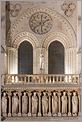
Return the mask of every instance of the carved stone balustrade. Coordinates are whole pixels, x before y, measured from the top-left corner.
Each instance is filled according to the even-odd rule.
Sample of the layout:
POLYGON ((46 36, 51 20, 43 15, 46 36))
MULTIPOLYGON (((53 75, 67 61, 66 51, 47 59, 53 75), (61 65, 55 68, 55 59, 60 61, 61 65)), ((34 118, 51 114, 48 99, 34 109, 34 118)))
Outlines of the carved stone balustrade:
POLYGON ((30 117, 41 117, 45 117, 45 113, 42 113, 46 111, 46 117, 50 118, 59 117, 72 117, 76 116, 76 117, 80 116, 80 106, 81 102, 80 95, 80 80, 79 75, 60 75, 50 74, 52 75, 47 74, 41 75, 23 75, 11 74, 13 75, 7 74, 9 75, 2 75, 2 82, 3 82, 1 86, 2 95, 1 96, 1 107, 2 107, 1 111, 3 118, 5 115, 5 118, 17 116, 15 117, 22 117, 24 116, 29 118, 30 117), (43 96, 45 96, 47 97, 44 97, 44 101, 42 100, 43 96), (44 108, 42 103, 42 102, 44 102, 44 108), (62 99, 64 99, 63 103, 62 100, 62 99), (24 107, 24 103, 26 107, 24 107), (45 95, 43 94, 46 93, 45 95), (65 108, 64 106, 65 103, 65 108), (33 106, 34 108, 31 107, 33 106), (36 102, 37 100, 37 104, 36 102), (33 104, 34 102, 34 106, 33 104), (35 93, 37 94, 34 94, 35 93), (13 102, 14 100, 14 103, 13 102), (48 104, 45 104, 46 103, 48 104), (14 105, 14 108, 13 106, 14 105))
POLYGON ((58 83, 62 84, 60 83, 65 84, 79 84, 79 75, 77 74, 62 74, 64 75, 58 74, 59 75, 55 74, 35 74, 31 75, 23 74, 4 74, 6 75, 2 75, 2 84, 45 84, 43 83, 48 84, 58 84, 56 83, 60 84, 58 83))

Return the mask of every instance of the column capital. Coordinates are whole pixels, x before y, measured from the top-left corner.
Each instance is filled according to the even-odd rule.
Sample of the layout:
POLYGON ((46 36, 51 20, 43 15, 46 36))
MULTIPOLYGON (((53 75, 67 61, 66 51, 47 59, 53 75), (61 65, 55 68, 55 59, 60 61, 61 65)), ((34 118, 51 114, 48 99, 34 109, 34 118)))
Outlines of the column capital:
POLYGON ((8 93, 8 96, 11 96, 12 94, 10 90, 8 93))
POLYGON ((57 96, 61 96, 61 92, 56 93, 59 95, 57 96))
POLYGON ((40 97, 42 93, 41 92, 40 90, 38 93, 38 94, 40 97))
POLYGON ((28 92, 28 96, 31 96, 33 94, 30 92, 28 92))
POLYGON ((67 96, 71 96, 72 93, 70 92, 66 93, 69 95, 67 96))
POLYGON ((48 94, 50 97, 52 95, 51 91, 49 91, 48 94))
POLYGON ((21 91, 19 91, 18 94, 20 97, 22 95, 21 91))

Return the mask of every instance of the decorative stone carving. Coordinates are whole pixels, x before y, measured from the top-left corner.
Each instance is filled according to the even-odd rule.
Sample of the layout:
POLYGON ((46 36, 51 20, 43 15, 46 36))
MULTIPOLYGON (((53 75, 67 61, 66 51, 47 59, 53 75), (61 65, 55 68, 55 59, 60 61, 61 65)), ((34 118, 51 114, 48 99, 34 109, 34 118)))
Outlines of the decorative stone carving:
POLYGON ((3 116, 7 116, 7 97, 5 92, 4 91, 2 98, 2 114, 3 116))
POLYGON ((62 114, 65 115, 67 114, 67 103, 68 103, 67 99, 66 92, 63 92, 63 96, 61 97, 62 105, 62 114))
POLYGON ((78 98, 75 91, 74 93, 73 91, 72 102, 72 111, 73 115, 77 115, 78 111, 78 98))
POLYGON ((26 92, 24 92, 24 95, 22 97, 22 113, 23 115, 27 114, 28 106, 28 98, 26 94, 26 92))
POLYGON ((35 13, 31 16, 31 17, 29 21, 29 23, 31 30, 37 34, 44 34, 48 32, 48 30, 49 32, 52 27, 52 20, 51 16, 47 13, 43 12, 37 12, 35 13))
POLYGON ((44 56, 42 52, 41 51, 40 58, 40 68, 41 74, 43 74, 44 66, 44 56))
POLYGON ((52 102, 52 112, 53 116, 56 116, 58 112, 58 98, 55 91, 54 93, 53 91, 52 102))
POLYGON ((38 45, 39 45, 38 40, 32 33, 24 31, 25 32, 22 32, 16 35, 16 39, 15 37, 12 44, 12 46, 18 48, 20 44, 21 43, 23 43, 21 42, 25 40, 25 39, 29 41, 27 42, 30 42, 35 49, 38 45))
MULTIPOLYGON (((37 12, 44 11, 42 12, 46 12, 53 16, 54 19, 53 22, 56 22, 54 21, 57 17, 57 21, 60 20, 61 20, 62 25, 64 25, 64 28, 63 31, 64 29, 67 34, 68 35, 64 34, 69 37, 67 38, 69 38, 67 42, 71 43, 69 41, 69 40, 73 42, 73 45, 76 45, 76 35, 74 30, 65 18, 63 18, 60 14, 59 16, 58 12, 51 10, 47 8, 46 9, 44 8, 31 8, 31 10, 30 8, 28 12, 28 8, 24 13, 24 14, 21 15, 12 26, 12 29, 11 27, 8 33, 8 37, 7 37, 9 41, 9 43, 10 41, 13 47, 13 43, 14 41, 17 37, 17 33, 16 33, 20 25, 22 25, 23 20, 30 17, 30 15, 32 15, 37 12)), ((20 31, 19 34, 20 36, 20 31)))
POLYGON ((64 12, 64 14, 68 17, 70 17, 73 13, 74 9, 75 11, 76 5, 73 3, 68 3, 70 4, 64 3, 63 3, 61 7, 61 8, 64 12))
POLYGON ((43 116, 47 116, 48 110, 48 99, 45 92, 43 92, 42 101, 42 110, 43 116))
POLYGON ((12 99, 12 114, 13 116, 17 114, 18 112, 18 102, 19 104, 18 98, 16 94, 17 93, 14 93, 12 99))
POLYGON ((37 92, 34 92, 32 98, 32 115, 35 116, 36 116, 38 108, 38 99, 36 93, 37 92))
POLYGON ((19 4, 14 4, 16 5, 10 4, 10 10, 9 8, 10 14, 13 18, 14 17, 18 16, 19 13, 21 9, 21 5, 19 4))

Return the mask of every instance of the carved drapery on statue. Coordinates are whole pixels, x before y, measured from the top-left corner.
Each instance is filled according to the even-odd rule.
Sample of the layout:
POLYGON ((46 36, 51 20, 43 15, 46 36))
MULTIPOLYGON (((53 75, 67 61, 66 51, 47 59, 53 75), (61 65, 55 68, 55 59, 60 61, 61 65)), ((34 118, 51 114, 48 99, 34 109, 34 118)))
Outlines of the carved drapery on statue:
POLYGON ((78 112, 78 98, 75 91, 74 93, 73 91, 72 102, 72 113, 76 115, 78 112))
POLYGON ((35 115, 36 116, 38 108, 38 99, 35 91, 32 97, 32 115, 35 115))
POLYGON ((22 114, 27 114, 28 106, 28 99, 25 91, 24 94, 22 97, 22 114))
POLYGON ((12 99, 12 111, 13 115, 16 115, 18 112, 18 105, 19 101, 18 100, 18 95, 17 97, 16 93, 14 93, 12 99))
POLYGON ((62 105, 62 114, 67 114, 67 99, 66 92, 63 92, 63 96, 61 97, 62 105))
POLYGON ((8 102, 6 94, 4 91, 3 95, 1 103, 2 103, 2 113, 5 117, 7 113, 7 100, 8 102))
POLYGON ((58 111, 58 98, 55 92, 54 91, 52 98, 52 112, 53 116, 57 115, 58 111))
POLYGON ((43 116, 47 116, 48 110, 48 99, 46 93, 44 91, 42 98, 42 110, 43 116))
POLYGON ((76 90, 76 92, 70 91, 72 92, 62 91, 61 92, 55 91, 43 91, 39 93, 41 94, 38 94, 38 91, 25 92, 21 91, 20 93, 18 92, 13 92, 13 90, 12 89, 11 93, 6 93, 3 91, 1 102, 2 107, 1 111, 2 109, 2 116, 8 116, 6 115, 11 116, 9 115, 14 116, 18 116, 20 112, 20 116, 28 116, 29 114, 27 113, 30 113, 30 117, 31 116, 53 116, 51 117, 55 116, 59 116, 58 112, 59 113, 60 111, 60 116, 69 116, 69 112, 71 113, 70 116, 78 116, 80 112, 80 101, 79 94, 76 90), (70 100, 69 97, 69 93, 70 95, 70 100), (60 92, 60 96, 59 94, 60 92), (9 99, 9 103, 8 101, 9 99), (42 105, 42 109, 41 107, 42 105), (70 109, 71 107, 71 111, 70 109), (39 113, 41 114, 38 114, 39 113))

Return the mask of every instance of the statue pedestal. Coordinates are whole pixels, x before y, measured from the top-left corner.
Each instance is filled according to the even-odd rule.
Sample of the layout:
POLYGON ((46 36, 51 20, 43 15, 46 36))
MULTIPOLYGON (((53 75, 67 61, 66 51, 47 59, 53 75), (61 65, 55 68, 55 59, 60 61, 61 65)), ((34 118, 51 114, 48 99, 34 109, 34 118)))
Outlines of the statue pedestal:
POLYGON ((41 116, 41 113, 39 111, 38 116, 41 116))
POLYGON ((67 116, 67 114, 65 113, 63 113, 62 116, 67 116))
POLYGON ((69 111, 68 116, 71 116, 71 113, 69 111))
POLYGON ((51 112, 50 113, 49 111, 48 116, 51 116, 51 112))
POLYGON ((58 116, 61 116, 61 113, 58 113, 58 116))
POLYGON ((26 117, 28 115, 24 113, 21 113, 23 114, 21 115, 26 117))
POLYGON ((8 117, 11 117, 11 113, 8 113, 8 117))
POLYGON ((3 116, 6 117, 7 117, 7 113, 3 113, 3 116))
POLYGON ((53 116, 57 116, 56 112, 55 114, 54 112, 53 116))
POLYGON ((73 113, 73 116, 77 116, 77 113, 73 113))
POLYGON ((18 113, 18 116, 21 116, 21 113, 18 113))
POLYGON ((28 113, 28 116, 31 116, 31 113, 28 113))

